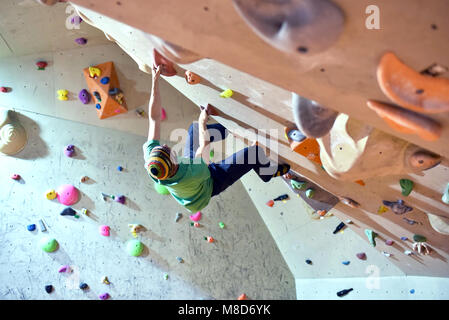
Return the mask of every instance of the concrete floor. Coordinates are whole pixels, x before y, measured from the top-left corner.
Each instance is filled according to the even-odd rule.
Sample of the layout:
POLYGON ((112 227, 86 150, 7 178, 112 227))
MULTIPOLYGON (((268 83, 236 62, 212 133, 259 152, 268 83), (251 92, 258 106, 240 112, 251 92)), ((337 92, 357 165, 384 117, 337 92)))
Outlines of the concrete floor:
POLYGON ((0 251, 0 299, 97 299, 98 294, 108 292, 113 299, 236 299, 242 292, 252 299, 295 299, 295 281, 272 237, 242 185, 238 183, 217 198, 204 210, 200 229, 190 226, 189 213, 171 197, 157 194, 144 168, 141 147, 145 141, 144 137, 23 111, 20 118, 30 137, 27 147, 15 157, 1 157, 0 176, 1 185, 0 202, 0 240, 2 244, 0 251), (72 207, 79 212, 84 207, 92 213, 90 217, 81 215, 80 219, 58 215, 65 207, 56 200, 50 201, 44 197, 45 191, 66 183, 74 184, 82 193, 80 201, 72 207), (127 226, 131 223, 139 223, 147 229, 137 235, 146 247, 143 257, 130 257, 125 250, 126 241, 133 238, 127 226), (45 235, 56 238, 60 247, 55 253, 45 253, 38 246, 38 240, 45 235), (126 205, 102 200, 101 191, 110 194, 124 194, 127 198, 126 205), (63 147, 74 143, 77 153, 73 159, 63 155, 63 147), (101 224, 110 225, 112 234, 109 238, 100 235, 98 229, 101 224), (66 263, 75 270, 72 274, 58 274, 58 268, 66 263), (83 293, 78 287, 80 281, 89 284, 91 291, 83 293), (48 232, 39 231, 38 219, 43 219, 47 225, 48 232), (49 295, 44 291, 45 284, 52 284, 56 290, 49 295), (20 182, 9 178, 12 173, 19 173, 23 178, 20 182), (37 231, 29 232, 25 226, 33 223, 38 225, 37 231), (91 178, 91 183, 81 183, 79 178, 86 175, 91 178), (202 238, 211 235, 217 240, 210 244, 202 238), (109 276, 110 286, 101 283, 102 276, 109 276), (175 223, 176 212, 183 212, 183 218, 175 223), (222 220, 227 226, 221 230, 218 224, 222 220), (178 263, 176 256, 184 258, 184 263, 178 263), (121 173, 116 169, 119 165, 125 169, 121 173), (168 280, 164 280, 164 272, 169 274, 168 280))

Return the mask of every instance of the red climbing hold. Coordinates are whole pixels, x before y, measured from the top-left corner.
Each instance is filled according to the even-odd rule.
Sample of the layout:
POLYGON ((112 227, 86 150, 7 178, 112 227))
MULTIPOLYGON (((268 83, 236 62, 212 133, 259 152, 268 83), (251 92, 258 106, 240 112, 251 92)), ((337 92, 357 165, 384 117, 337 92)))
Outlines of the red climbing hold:
POLYGON ((38 70, 45 70, 45 67, 49 64, 45 61, 40 61, 36 63, 36 65, 38 68, 38 70))
POLYGON ((11 179, 16 180, 20 180, 21 176, 18 174, 13 174, 11 177, 11 179))
POLYGON ((238 300, 247 300, 247 295, 244 293, 242 294, 238 297, 238 300))
POLYGON ((274 202, 275 201, 271 200, 266 203, 269 207, 273 207, 274 203, 274 202))
POLYGON ((8 88, 6 87, 0 87, 0 92, 5 93, 9 92, 8 91, 8 88))

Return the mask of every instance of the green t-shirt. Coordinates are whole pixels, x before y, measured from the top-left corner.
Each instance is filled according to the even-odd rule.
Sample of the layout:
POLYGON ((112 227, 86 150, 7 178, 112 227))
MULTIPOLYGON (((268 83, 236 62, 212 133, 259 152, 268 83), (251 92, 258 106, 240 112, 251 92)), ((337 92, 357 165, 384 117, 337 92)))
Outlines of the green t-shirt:
MULTIPOLYGON (((213 187, 213 183, 208 166, 203 159, 199 158, 194 159, 179 157, 178 162, 179 166, 177 171, 173 177, 163 180, 156 179, 149 175, 153 181, 166 187, 167 189, 178 202, 191 212, 196 212, 201 210, 207 206, 211 197, 213 187)), ((147 164, 151 150, 155 147, 161 145, 158 140, 149 140, 143 145, 143 149, 145 162, 145 169, 147 164)))

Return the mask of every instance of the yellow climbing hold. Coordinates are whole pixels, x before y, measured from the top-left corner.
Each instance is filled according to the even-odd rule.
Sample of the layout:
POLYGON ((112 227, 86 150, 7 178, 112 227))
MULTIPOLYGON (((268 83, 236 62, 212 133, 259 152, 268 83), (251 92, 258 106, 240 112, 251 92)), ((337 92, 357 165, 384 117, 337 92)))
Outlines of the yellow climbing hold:
POLYGON ((89 70, 89 74, 91 78, 93 78, 97 76, 97 77, 101 76, 101 70, 98 68, 94 67, 90 67, 88 68, 89 70))
POLYGON ((220 97, 224 98, 228 98, 232 97, 233 93, 234 92, 230 89, 228 89, 224 90, 224 91, 220 93, 220 97))
POLYGON ((64 89, 61 89, 57 91, 58 97, 59 100, 63 101, 68 100, 68 91, 64 89))
POLYGON ((48 200, 52 200, 56 198, 57 196, 56 192, 54 192, 56 191, 52 189, 52 190, 47 191, 45 195, 48 200))
POLYGON ((388 208, 383 205, 381 205, 378 210, 377 213, 380 214, 384 213, 388 211, 388 208))

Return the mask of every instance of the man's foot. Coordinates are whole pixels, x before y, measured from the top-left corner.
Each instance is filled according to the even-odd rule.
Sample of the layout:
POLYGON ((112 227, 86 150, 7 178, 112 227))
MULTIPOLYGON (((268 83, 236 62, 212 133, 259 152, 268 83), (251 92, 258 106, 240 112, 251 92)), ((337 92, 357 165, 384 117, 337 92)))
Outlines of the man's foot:
POLYGON ((273 175, 273 177, 276 177, 284 175, 289 172, 290 168, 290 165, 288 164, 279 164, 277 170, 273 175))

